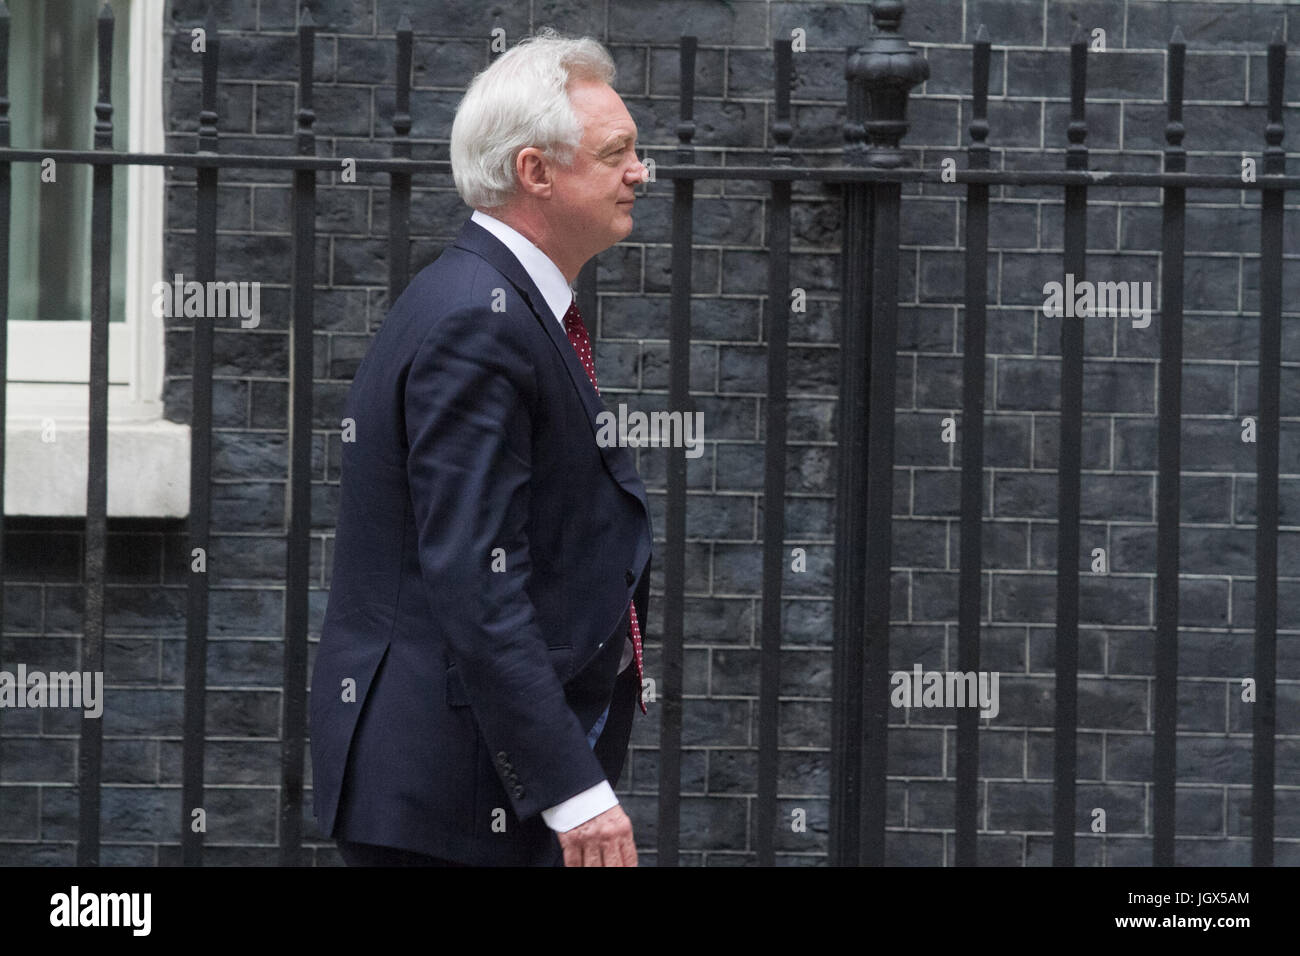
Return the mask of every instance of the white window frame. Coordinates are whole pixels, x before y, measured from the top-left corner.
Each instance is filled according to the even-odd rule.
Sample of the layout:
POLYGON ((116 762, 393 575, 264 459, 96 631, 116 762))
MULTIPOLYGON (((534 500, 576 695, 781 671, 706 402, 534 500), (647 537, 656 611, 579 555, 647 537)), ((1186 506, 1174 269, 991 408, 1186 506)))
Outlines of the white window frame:
MULTIPOLYGON (((113 516, 184 517, 189 511, 190 427, 163 420, 164 320, 152 314, 152 285, 162 277, 165 218, 164 172, 162 166, 115 166, 114 176, 127 176, 125 322, 110 322, 109 339, 108 513, 113 516)), ((9 320, 4 513, 8 514, 73 516, 85 514, 87 464, 90 322, 9 320)), ((165 0, 130 0, 128 23, 114 25, 129 30, 129 152, 164 152, 162 90, 165 49, 163 23, 165 0)))

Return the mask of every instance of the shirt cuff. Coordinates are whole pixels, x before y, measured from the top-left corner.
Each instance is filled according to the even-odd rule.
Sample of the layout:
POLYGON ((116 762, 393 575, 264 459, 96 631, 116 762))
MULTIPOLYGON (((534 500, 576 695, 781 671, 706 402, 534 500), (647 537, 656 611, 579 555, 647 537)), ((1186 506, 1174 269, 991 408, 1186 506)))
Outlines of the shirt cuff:
POLYGON ((607 780, 600 783, 568 799, 553 807, 543 810, 541 815, 548 827, 558 832, 565 832, 574 828, 615 806, 620 803, 607 780))

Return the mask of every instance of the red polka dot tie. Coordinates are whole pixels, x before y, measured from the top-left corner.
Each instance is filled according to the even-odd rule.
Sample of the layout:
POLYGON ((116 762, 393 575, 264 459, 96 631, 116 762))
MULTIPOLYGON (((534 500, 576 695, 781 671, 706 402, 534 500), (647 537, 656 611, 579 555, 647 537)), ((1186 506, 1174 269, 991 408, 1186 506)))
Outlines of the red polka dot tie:
MULTIPOLYGON (((575 300, 570 305, 563 318, 567 336, 582 364, 594 389, 599 392, 589 336, 575 300)), ((634 603, 630 603, 629 608, 630 619, 629 634, 633 648, 639 687, 643 688, 643 662, 642 639, 634 603)), ((643 714, 647 713, 643 692, 638 697, 643 714)))

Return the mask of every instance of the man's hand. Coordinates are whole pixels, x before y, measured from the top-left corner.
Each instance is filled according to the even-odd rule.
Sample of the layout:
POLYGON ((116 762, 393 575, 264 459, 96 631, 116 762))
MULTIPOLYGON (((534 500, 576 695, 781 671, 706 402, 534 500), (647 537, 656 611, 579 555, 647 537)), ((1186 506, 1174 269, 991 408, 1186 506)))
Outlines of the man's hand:
POLYGON ((566 867, 638 866, 631 821, 621 807, 617 805, 570 830, 556 834, 562 848, 566 867))

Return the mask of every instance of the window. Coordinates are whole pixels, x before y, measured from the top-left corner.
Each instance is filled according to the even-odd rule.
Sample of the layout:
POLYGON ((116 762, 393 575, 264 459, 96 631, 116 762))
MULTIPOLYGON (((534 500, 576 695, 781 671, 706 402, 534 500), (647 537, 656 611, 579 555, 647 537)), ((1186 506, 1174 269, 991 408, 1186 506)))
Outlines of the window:
MULTIPOLYGON (((52 182, 43 181, 40 164, 14 163, 12 170, 7 391, 7 455, 5 509, 8 514, 77 515, 85 511, 89 352, 91 167, 58 162, 52 182)), ((114 166, 109 355, 109 515, 178 516, 188 513, 189 429, 162 420, 163 324, 151 311, 151 286, 162 273, 163 173, 161 167, 114 166)), ((12 0, 9 85, 13 123, 11 141, 15 147, 91 149, 98 78, 96 29, 101 0, 12 0)), ((163 0, 110 0, 115 20, 111 88, 115 150, 162 152, 163 0)))
MULTIPOLYGON (((94 104, 97 98, 97 0, 76 0, 48 3, 37 0, 16 0, 11 9, 11 142, 17 148, 93 149, 94 104)), ((42 182, 43 170, 33 163, 21 163, 12 167, 10 295, 9 318, 50 322, 90 320, 90 289, 91 167, 65 163, 52 182, 42 182)), ((111 86, 115 150, 126 150, 129 113, 127 3, 119 0, 111 5, 116 18, 111 86)), ((124 272, 127 184, 124 176, 115 177, 113 189, 113 234, 111 320, 124 320, 124 272)))

